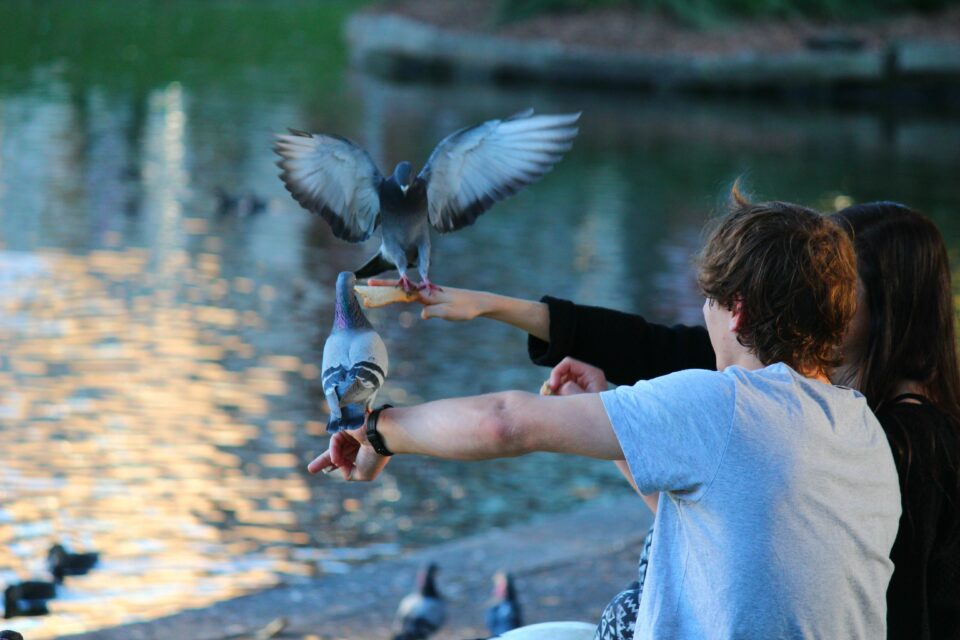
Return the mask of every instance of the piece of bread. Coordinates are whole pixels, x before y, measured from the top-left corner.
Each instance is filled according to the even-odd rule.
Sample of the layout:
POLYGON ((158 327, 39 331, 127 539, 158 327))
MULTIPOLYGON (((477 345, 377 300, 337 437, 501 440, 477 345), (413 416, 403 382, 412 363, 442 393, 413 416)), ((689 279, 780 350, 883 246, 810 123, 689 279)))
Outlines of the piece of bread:
POLYGON ((408 303, 417 300, 418 296, 418 292, 414 291, 410 292, 406 292, 401 288, 394 286, 381 286, 355 285, 354 288, 359 300, 365 308, 375 308, 384 306, 395 303, 408 303))

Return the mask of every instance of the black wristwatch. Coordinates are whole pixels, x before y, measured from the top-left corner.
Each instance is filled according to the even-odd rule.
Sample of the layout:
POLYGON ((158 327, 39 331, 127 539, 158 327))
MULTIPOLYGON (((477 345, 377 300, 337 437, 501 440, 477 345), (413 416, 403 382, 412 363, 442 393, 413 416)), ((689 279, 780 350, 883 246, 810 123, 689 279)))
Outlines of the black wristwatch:
POLYGON ((395 455, 386 446, 381 434, 377 430, 377 424, 381 411, 388 408, 393 408, 389 403, 373 410, 367 418, 366 439, 378 454, 382 456, 390 456, 395 455))

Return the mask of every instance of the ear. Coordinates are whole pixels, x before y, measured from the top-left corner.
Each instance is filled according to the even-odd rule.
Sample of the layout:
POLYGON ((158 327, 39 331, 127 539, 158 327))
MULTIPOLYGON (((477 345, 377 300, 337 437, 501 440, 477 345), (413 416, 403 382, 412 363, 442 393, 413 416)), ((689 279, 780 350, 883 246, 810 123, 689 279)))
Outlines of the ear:
POLYGON ((740 299, 735 299, 732 306, 728 328, 731 332, 739 333, 741 324, 743 320, 742 304, 740 299))

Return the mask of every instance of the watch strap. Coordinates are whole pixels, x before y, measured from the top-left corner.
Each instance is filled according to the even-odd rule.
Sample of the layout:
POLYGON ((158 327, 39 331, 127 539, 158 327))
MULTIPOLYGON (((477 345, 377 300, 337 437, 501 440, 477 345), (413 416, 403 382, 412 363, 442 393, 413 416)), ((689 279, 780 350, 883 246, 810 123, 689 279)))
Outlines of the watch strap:
POLYGON ((393 405, 385 404, 371 412, 367 419, 366 435, 366 439, 378 454, 382 456, 390 456, 395 455, 386 446, 382 436, 377 429, 377 424, 381 411, 388 408, 392 408, 393 405))

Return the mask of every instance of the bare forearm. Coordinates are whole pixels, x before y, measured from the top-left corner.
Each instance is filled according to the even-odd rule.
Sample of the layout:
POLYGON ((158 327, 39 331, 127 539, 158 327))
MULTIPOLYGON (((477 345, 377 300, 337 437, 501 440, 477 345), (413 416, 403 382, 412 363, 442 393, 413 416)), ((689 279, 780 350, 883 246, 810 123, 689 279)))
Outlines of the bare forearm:
POLYGON ((390 409, 381 413, 378 428, 388 447, 395 453, 415 453, 450 459, 474 460, 517 456, 536 451, 548 451, 608 459, 622 458, 622 451, 599 399, 595 394, 584 394, 580 396, 544 398, 533 394, 512 391, 465 398, 436 401, 413 407, 390 409))
POLYGON ((546 304, 541 302, 509 297, 490 293, 484 293, 481 315, 516 327, 544 341, 549 341, 550 333, 550 325, 549 308, 546 304))
POLYGON ((517 456, 526 452, 511 432, 505 414, 510 392, 462 398, 440 400, 406 408, 392 408, 381 413, 378 427, 390 450, 396 453, 420 454, 449 459, 476 460, 517 456))

